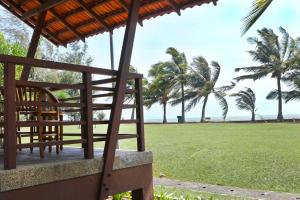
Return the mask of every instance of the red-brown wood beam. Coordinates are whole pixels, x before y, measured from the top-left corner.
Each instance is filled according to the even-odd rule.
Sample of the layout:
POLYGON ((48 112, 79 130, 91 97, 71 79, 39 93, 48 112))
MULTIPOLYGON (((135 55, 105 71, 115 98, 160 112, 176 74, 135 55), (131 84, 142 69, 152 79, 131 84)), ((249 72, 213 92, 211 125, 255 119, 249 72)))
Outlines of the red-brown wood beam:
MULTIPOLYGON (((128 14, 129 11, 129 7, 125 1, 123 0, 119 0, 117 1, 128 14)), ((138 23, 141 25, 139 26, 143 26, 143 24, 142 20, 138 20, 138 23)))
MULTIPOLYGON (((24 10, 15 3, 11 1, 4 1, 6 2, 0 1, 0 5, 1 5, 8 10, 15 16, 21 20, 21 16, 20 16, 15 12, 11 11, 13 10, 15 10, 20 13, 25 12, 24 10)), ((54 44, 57 45, 62 45, 62 41, 55 37, 53 33, 51 33, 51 31, 45 27, 44 32, 44 37, 46 38, 54 44)), ((31 19, 27 19, 29 20, 23 22, 27 24, 27 25, 34 29, 35 27, 35 21, 34 23, 31 19)))
POLYGON ((105 145, 103 157, 103 168, 101 176, 100 186, 99 200, 104 200, 107 196, 111 194, 112 181, 111 176, 112 178, 113 165, 114 161, 117 142, 121 119, 123 105, 126 89, 126 83, 128 79, 130 61, 131 59, 134 40, 139 13, 138 13, 140 6, 140 0, 133 0, 130 8, 129 15, 127 21, 123 44, 122 49, 119 66, 119 71, 116 82, 116 90, 114 94, 110 118, 108 128, 107 135, 107 139, 105 145))
POLYGON ((60 22, 64 24, 68 30, 72 32, 74 34, 80 39, 84 42, 85 42, 85 39, 83 35, 76 30, 77 29, 73 27, 64 19, 66 18, 63 18, 60 16, 59 15, 54 9, 50 9, 50 11, 56 18, 60 20, 60 22))
POLYGON ((15 169, 16 167, 16 117, 15 113, 16 109, 15 95, 16 91, 15 72, 15 65, 10 63, 5 63, 4 66, 4 169, 15 169))
POLYGON ((26 4, 32 0, 23 0, 19 3, 20 5, 21 6, 22 6, 26 4))
POLYGON ((43 3, 38 7, 34 9, 30 10, 29 11, 22 15, 21 19, 24 20, 25 20, 33 16, 42 12, 50 9, 54 7, 67 1, 68 0, 49 0, 44 3, 43 3))
POLYGON ((179 7, 174 0, 167 0, 167 1, 169 4, 173 9, 179 16, 181 15, 180 8, 179 7))
POLYGON ((109 26, 105 21, 104 19, 100 17, 97 13, 95 13, 93 9, 86 4, 83 0, 77 0, 77 1, 81 6, 82 7, 88 12, 90 16, 96 19, 99 23, 103 25, 103 26, 107 31, 111 32, 111 28, 109 26))
MULTIPOLYGON (((35 29, 34 30, 29 47, 27 54, 27 58, 34 58, 39 42, 40 36, 45 23, 45 19, 47 14, 47 11, 44 11, 39 15, 38 22, 35 29)), ((28 80, 31 68, 32 67, 28 65, 24 65, 20 80, 28 80)))

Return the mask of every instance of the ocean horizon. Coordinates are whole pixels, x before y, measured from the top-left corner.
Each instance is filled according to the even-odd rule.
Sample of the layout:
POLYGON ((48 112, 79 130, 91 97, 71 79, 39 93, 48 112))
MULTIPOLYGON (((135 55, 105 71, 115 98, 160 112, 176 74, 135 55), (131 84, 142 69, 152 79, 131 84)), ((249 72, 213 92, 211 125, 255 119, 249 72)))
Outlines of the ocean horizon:
MULTIPOLYGON (((215 121, 219 122, 223 121, 249 121, 251 120, 251 116, 230 116, 223 120, 223 118, 221 117, 206 117, 206 121, 215 121)), ((277 118, 277 115, 256 115, 256 120, 272 120, 277 118)), ((300 114, 286 114, 285 116, 284 114, 284 119, 300 119, 300 114)), ((186 122, 198 122, 200 121, 200 117, 196 118, 197 117, 191 118, 186 117, 186 122)), ((145 122, 151 123, 162 122, 163 119, 145 119, 145 122)), ((177 118, 167 118, 167 122, 176 122, 178 121, 177 118)))

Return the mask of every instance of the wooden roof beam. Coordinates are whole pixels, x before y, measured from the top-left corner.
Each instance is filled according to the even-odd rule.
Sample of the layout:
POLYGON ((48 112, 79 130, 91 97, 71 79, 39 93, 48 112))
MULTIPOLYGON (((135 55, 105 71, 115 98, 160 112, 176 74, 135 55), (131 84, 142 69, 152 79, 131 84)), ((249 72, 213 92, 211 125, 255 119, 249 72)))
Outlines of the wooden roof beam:
MULTIPOLYGON (((117 2, 121 5, 126 12, 129 13, 129 5, 127 5, 127 3, 123 0, 118 0, 117 2)), ((143 26, 143 24, 142 20, 138 20, 139 25, 142 26, 143 26)))
POLYGON ((60 17, 58 13, 53 9, 48 10, 59 20, 60 20, 60 22, 64 24, 68 30, 75 34, 76 36, 77 37, 83 41, 84 42, 85 42, 85 38, 73 27, 65 20, 65 18, 60 17))
POLYGON ((174 11, 180 16, 181 14, 180 9, 174 0, 167 0, 167 1, 174 11))
MULTIPOLYGON (((62 42, 58 38, 54 37, 54 34, 48 29, 46 28, 43 30, 44 34, 43 34, 45 38, 46 38, 56 45, 63 45, 62 42)), ((4 1, 6 2, 0 1, 0 5, 1 5, 7 9, 8 10, 14 9, 20 13, 22 13, 24 10, 21 8, 15 3, 11 1, 4 1)), ((23 22, 27 24, 27 25, 34 29, 35 28, 33 24, 35 24, 32 20, 28 20, 23 22)), ((14 14, 17 18, 21 19, 21 16, 14 14)))
POLYGON ((68 0, 48 0, 47 2, 43 3, 38 7, 34 9, 30 10, 24 14, 22 15, 21 19, 24 20, 25 20, 33 16, 42 12, 50 9, 54 7, 67 1, 68 0))
POLYGON ((20 2, 20 6, 22 6, 26 4, 32 0, 23 0, 20 2))
POLYGON ((77 1, 91 16, 92 17, 96 19, 99 23, 103 25, 106 30, 110 32, 112 31, 108 24, 106 23, 104 19, 100 17, 97 13, 94 12, 92 8, 87 5, 83 0, 77 0, 77 1))

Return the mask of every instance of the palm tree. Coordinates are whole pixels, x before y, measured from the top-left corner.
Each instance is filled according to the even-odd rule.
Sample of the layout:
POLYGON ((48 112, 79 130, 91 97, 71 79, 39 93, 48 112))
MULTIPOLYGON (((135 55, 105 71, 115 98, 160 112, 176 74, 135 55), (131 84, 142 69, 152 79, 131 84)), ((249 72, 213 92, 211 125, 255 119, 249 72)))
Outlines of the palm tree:
MULTIPOLYGON (((258 30, 258 32, 260 39, 253 37, 248 39, 250 43, 256 45, 256 49, 248 52, 254 58, 252 59, 260 64, 256 66, 243 67, 234 69, 236 72, 243 71, 251 74, 240 76, 234 79, 238 81, 242 80, 247 79, 257 80, 265 77, 269 75, 277 80, 277 89, 278 101, 278 113, 277 118, 279 121, 283 121, 282 108, 282 98, 281 83, 282 77, 286 71, 290 69, 294 65, 299 49, 295 44, 295 40, 289 36, 285 29, 281 27, 279 29, 282 35, 282 39, 280 41, 278 36, 274 33, 272 29, 263 28, 262 30, 258 30)), ((269 99, 274 96, 274 90, 266 97, 269 99)))
MULTIPOLYGON (((129 93, 131 94, 126 94, 124 102, 129 103, 133 101, 133 105, 134 104, 136 103, 135 98, 135 93, 129 93)), ((134 89, 135 87, 135 80, 133 79, 131 79, 127 81, 127 89, 134 89)), ((130 73, 137 73, 137 69, 134 67, 130 65, 129 70, 130 73)), ((135 108, 132 108, 131 116, 131 120, 135 119, 134 118, 135 108)))
POLYGON ((228 105, 225 96, 226 96, 225 92, 233 87, 235 85, 228 86, 218 87, 220 88, 215 87, 217 81, 219 77, 220 71, 221 68, 217 62, 211 62, 212 67, 209 66, 205 58, 200 56, 193 59, 193 62, 190 69, 190 74, 188 79, 188 83, 189 87, 186 91, 186 99, 190 101, 186 108, 187 111, 197 105, 202 98, 204 98, 203 102, 201 118, 201 122, 203 122, 205 118, 205 109, 207 104, 208 98, 210 94, 214 94, 215 98, 218 100, 221 107, 223 111, 223 117, 225 120, 228 110, 228 105))
POLYGON ((242 31, 243 36, 255 23, 259 18, 265 11, 270 5, 273 1, 274 0, 254 0, 254 1, 251 7, 249 12, 243 20, 244 20, 244 25, 242 31))
POLYGON ((163 105, 163 123, 167 123, 166 112, 166 110, 167 104, 171 97, 171 93, 172 89, 171 81, 166 78, 165 67, 166 63, 161 62, 156 64, 152 66, 151 67, 149 71, 149 77, 154 79, 151 83, 144 83, 144 102, 145 106, 149 109, 153 104, 158 103, 162 105, 163 105))
POLYGON ((250 111, 252 116, 251 119, 252 122, 256 121, 255 120, 255 114, 256 110, 257 110, 255 105, 256 99, 255 93, 250 89, 252 88, 247 88, 244 90, 242 90, 237 93, 232 94, 229 96, 236 97, 235 102, 236 100, 236 105, 239 109, 244 110, 250 111))
POLYGON ((185 122, 185 97, 184 99, 185 93, 185 89, 187 78, 187 73, 188 65, 185 54, 180 52, 176 49, 172 47, 171 47, 167 49, 166 53, 172 56, 172 61, 170 62, 166 62, 165 65, 166 75, 168 76, 167 80, 168 79, 172 81, 173 89, 172 95, 174 99, 171 103, 172 106, 176 105, 181 103, 181 111, 182 121, 185 122))

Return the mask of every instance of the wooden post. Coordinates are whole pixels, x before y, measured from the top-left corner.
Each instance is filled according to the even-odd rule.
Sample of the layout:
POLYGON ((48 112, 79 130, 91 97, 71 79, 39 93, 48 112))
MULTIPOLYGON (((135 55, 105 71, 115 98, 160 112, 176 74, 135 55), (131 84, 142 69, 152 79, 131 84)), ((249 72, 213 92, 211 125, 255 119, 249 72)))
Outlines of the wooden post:
POLYGON ((15 65, 10 63, 5 63, 4 68, 4 169, 15 169, 16 167, 16 113, 15 115, 16 107, 16 101, 15 96, 16 91, 15 72, 15 65))
POLYGON ((137 142, 137 150, 140 151, 145 151, 145 147, 144 130, 144 123, 143 104, 143 93, 142 78, 138 78, 136 79, 135 80, 135 88, 137 92, 135 95, 136 103, 137 106, 136 111, 136 115, 138 122, 136 125, 137 135, 138 135, 137 142))
MULTIPOLYGON (((39 13, 38 22, 36 27, 34 30, 29 47, 27 54, 27 58, 34 58, 36 53, 39 42, 40 36, 43 28, 45 24, 45 20, 47 13, 47 11, 45 11, 40 14, 39 13)), ((25 65, 22 72, 20 80, 28 80, 30 74, 31 66, 25 65)))
POLYGON ((119 71, 116 82, 116 89, 114 93, 109 125, 108 124, 107 139, 105 145, 103 157, 103 168, 101 176, 100 184, 100 188, 99 200, 104 200, 110 193, 110 187, 112 187, 111 180, 111 175, 112 173, 115 154, 117 141, 121 118, 122 110, 125 94, 126 88, 126 84, 128 77, 129 72, 129 68, 132 52, 135 34, 137 22, 138 22, 138 13, 140 5, 140 0, 131 0, 131 6, 126 27, 124 39, 122 49, 119 66, 119 71))
POLYGON ((84 86, 85 84, 85 89, 81 91, 83 92, 82 97, 82 104, 84 104, 83 110, 81 118, 83 120, 87 123, 86 124, 81 126, 82 133, 82 137, 86 140, 86 143, 83 145, 84 149, 84 157, 87 159, 91 159, 94 157, 93 144, 93 120, 92 99, 92 80, 91 73, 84 72, 82 78, 84 86))

